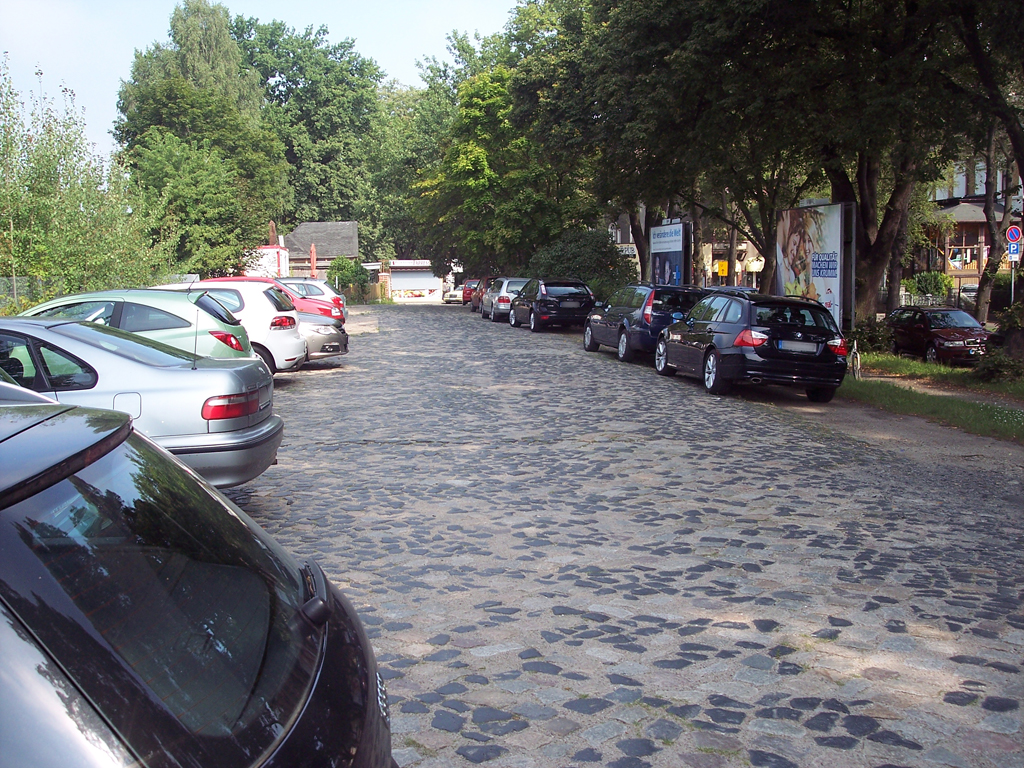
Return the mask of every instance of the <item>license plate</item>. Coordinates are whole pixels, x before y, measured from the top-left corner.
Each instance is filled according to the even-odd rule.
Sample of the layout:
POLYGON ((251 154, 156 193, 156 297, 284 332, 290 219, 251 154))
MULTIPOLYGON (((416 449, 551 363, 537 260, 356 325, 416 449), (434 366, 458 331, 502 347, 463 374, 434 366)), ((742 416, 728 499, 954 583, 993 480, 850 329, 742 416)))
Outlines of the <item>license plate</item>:
POLYGON ((581 303, 577 301, 563 301, 559 303, 561 308, 579 308, 581 305, 581 303))
POLYGON ((812 342, 792 341, 783 340, 778 342, 778 349, 785 351, 808 353, 816 353, 818 348, 817 344, 812 342))
POLYGON ((325 353, 332 352, 336 352, 340 351, 340 345, 334 344, 327 344, 322 346, 321 351, 325 353))

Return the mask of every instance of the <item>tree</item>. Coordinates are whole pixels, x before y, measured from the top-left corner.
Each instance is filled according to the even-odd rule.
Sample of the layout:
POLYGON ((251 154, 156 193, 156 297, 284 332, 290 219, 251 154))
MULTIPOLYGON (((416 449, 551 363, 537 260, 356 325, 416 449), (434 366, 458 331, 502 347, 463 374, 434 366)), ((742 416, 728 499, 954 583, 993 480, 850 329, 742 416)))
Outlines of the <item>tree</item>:
POLYGON ((538 250, 529 261, 529 274, 542 279, 575 278, 586 282, 599 300, 607 299, 615 290, 637 278, 636 265, 632 258, 625 255, 616 248, 606 231, 588 230, 570 230, 565 232, 554 242, 538 250))
POLYGON ((166 271, 162 250, 149 247, 145 234, 149 215, 124 169, 115 163, 109 167, 91 150, 81 115, 75 110, 73 93, 64 88, 62 107, 40 92, 27 115, 11 81, 5 58, 0 63, 0 270, 7 276, 32 276, 52 280, 52 289, 68 292, 111 287, 145 285, 166 271))
POLYGON ((369 183, 364 161, 376 148, 369 142, 372 120, 377 111, 377 87, 383 75, 374 62, 358 54, 351 39, 335 44, 328 43, 326 26, 298 33, 278 20, 262 25, 257 19, 237 17, 233 25, 233 35, 244 52, 245 63, 259 73, 272 122, 285 148, 291 185, 294 191, 294 208, 284 222, 354 220, 358 206, 366 196, 369 183))

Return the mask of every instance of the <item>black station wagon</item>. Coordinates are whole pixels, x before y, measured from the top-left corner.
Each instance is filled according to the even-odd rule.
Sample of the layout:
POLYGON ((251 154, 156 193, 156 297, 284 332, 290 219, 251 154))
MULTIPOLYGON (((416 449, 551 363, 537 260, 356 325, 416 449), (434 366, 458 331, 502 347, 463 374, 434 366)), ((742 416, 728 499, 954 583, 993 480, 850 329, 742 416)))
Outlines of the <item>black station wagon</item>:
POLYGON ((802 387, 813 402, 829 402, 844 378, 847 367, 846 341, 830 312, 815 301, 724 290, 713 293, 694 306, 685 319, 668 326, 660 335, 655 353, 655 369, 664 376, 678 372, 702 378, 706 389, 713 394, 725 394, 734 382, 767 383, 802 387))

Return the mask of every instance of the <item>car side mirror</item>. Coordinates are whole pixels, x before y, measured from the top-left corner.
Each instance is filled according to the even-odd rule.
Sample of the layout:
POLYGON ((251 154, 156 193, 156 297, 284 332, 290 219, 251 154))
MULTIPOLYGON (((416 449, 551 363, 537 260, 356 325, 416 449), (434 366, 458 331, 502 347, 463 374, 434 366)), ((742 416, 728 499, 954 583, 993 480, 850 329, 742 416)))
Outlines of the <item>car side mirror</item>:
POLYGON ((605 306, 605 302, 603 301, 595 301, 594 306, 596 308, 601 308, 605 306))
POLYGON ((675 322, 681 321, 684 317, 683 313, 679 312, 675 312, 671 314, 671 319, 675 322))

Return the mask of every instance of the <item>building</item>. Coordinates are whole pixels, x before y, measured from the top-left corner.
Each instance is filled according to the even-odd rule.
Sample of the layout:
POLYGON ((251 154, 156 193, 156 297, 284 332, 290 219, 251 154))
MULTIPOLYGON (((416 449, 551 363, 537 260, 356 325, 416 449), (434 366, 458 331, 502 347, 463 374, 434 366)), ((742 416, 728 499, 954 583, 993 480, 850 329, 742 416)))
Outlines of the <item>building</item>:
POLYGON ((284 237, 284 245, 289 254, 290 274, 294 276, 323 278, 334 259, 340 257, 352 259, 359 258, 357 222, 350 221, 342 222, 302 222, 289 234, 284 237), (311 264, 311 254, 315 251, 315 264, 311 264))

